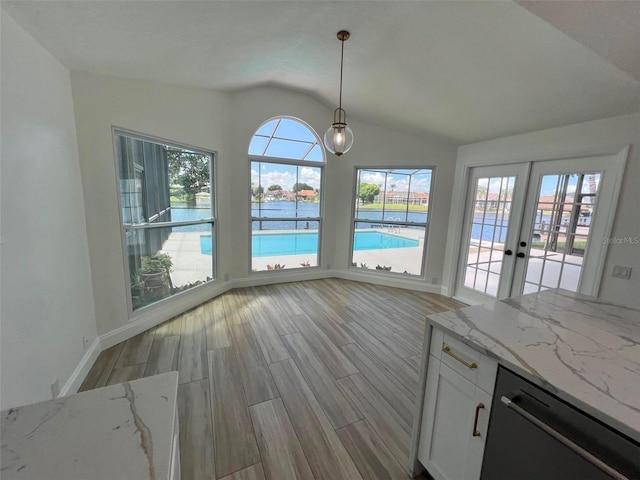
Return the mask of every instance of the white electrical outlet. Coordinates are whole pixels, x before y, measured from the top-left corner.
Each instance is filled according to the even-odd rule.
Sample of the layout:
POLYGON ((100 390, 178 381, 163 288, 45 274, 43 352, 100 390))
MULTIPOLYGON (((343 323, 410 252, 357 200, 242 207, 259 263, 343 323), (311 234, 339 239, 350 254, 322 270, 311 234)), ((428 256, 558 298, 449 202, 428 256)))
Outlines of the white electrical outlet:
POLYGON ((618 265, 616 265, 613 269, 612 276, 618 278, 626 279, 630 279, 631 276, 631 272, 632 268, 618 265))

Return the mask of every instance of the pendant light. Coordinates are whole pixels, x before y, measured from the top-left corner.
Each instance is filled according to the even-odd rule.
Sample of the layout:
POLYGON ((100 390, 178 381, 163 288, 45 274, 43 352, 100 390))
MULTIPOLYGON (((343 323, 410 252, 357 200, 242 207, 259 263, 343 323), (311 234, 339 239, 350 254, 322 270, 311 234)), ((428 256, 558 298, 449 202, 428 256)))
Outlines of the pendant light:
POLYGON ((337 33, 337 37, 341 42, 340 89, 339 106, 334 112, 334 118, 331 126, 324 135, 324 143, 326 148, 337 156, 340 156, 350 150, 353 144, 354 137, 352 131, 346 123, 346 114, 341 104, 342 100, 343 58, 344 60, 344 42, 350 38, 350 33, 343 30, 337 33))

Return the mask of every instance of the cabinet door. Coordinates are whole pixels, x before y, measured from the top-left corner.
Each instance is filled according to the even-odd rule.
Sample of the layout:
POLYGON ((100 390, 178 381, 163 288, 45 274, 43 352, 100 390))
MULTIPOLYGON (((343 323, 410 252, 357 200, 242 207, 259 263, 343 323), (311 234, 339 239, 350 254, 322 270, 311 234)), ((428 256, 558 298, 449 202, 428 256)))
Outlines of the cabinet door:
POLYGON ((478 480, 480 477, 490 414, 492 401, 492 396, 476 386, 474 397, 474 425, 475 429, 468 438, 468 442, 467 455, 465 465, 465 471, 463 478, 469 480, 473 479, 478 480))
MULTIPOLYGON (((423 427, 419 453, 419 459, 435 479, 457 480, 466 478, 467 470, 472 473, 474 469, 466 467, 470 441, 474 438, 472 434, 476 403, 476 386, 471 382, 440 361, 430 358, 425 395, 425 406, 423 427)), ((479 477, 479 467, 475 478, 479 477)))

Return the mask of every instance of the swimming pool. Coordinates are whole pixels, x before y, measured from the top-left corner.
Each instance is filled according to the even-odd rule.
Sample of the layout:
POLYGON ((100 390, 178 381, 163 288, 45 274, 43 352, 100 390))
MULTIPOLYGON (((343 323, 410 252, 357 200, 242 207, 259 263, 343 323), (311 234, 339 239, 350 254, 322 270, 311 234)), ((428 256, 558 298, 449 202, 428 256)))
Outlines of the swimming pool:
MULTIPOLYGON (((318 232, 297 232, 295 233, 253 233, 252 238, 252 257, 260 257, 311 254, 316 254, 318 249, 318 232)), ((365 250, 418 247, 419 241, 407 238, 374 231, 370 232, 355 232, 354 250, 365 250)), ((212 254, 211 235, 200 235, 201 253, 208 255, 212 254)))

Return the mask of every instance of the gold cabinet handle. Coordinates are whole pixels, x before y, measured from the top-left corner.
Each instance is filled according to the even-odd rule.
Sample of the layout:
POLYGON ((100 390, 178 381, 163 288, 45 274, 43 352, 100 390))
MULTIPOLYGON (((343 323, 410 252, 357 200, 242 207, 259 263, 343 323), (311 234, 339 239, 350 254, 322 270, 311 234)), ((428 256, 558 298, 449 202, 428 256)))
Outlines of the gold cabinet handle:
POLYGON ((442 350, 447 354, 455 359, 467 367, 471 369, 474 369, 478 367, 478 366, 475 362, 471 363, 468 362, 464 360, 464 359, 453 353, 448 345, 444 345, 442 350))
POLYGON ((475 411, 475 415, 473 429, 473 435, 474 437, 478 436, 482 436, 481 435, 477 428, 479 416, 479 412, 480 410, 485 408, 484 404, 483 403, 479 403, 476 407, 475 411))

